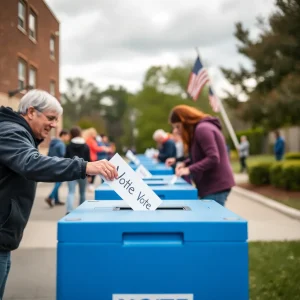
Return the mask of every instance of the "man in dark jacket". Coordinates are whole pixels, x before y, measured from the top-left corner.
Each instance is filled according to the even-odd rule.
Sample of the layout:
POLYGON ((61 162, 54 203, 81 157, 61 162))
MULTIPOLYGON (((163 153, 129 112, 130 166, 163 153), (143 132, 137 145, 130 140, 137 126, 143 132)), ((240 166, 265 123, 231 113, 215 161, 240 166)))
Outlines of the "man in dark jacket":
MULTIPOLYGON (((50 143, 49 147, 48 156, 55 157, 53 156, 60 157, 65 157, 66 147, 65 142, 66 144, 69 140, 69 132, 66 130, 61 130, 60 135, 59 133, 59 138, 53 138, 50 143)), ((51 207, 53 207, 53 205, 64 205, 64 202, 59 201, 59 196, 58 192, 62 182, 56 182, 50 194, 45 200, 47 204, 51 207)))
POLYGON ((175 143, 164 130, 160 129, 159 129, 155 131, 153 135, 153 139, 156 141, 159 146, 159 153, 153 158, 157 158, 159 161, 164 163, 168 158, 176 157, 176 147, 175 143))
POLYGON ((108 180, 112 180, 118 177, 117 172, 115 167, 106 160, 91 162, 87 162, 81 158, 75 157, 71 159, 45 156, 41 155, 37 149, 40 142, 47 137, 51 129, 56 127, 58 119, 63 110, 58 100, 46 92, 38 90, 30 90, 20 101, 18 113, 9 108, 1 107, 0 110, 0 300, 2 300, 7 279, 10 268, 10 252, 18 248, 21 241, 24 229, 28 221, 31 211, 36 191, 36 182, 41 181, 47 182, 68 181, 86 177, 86 175, 96 175, 100 174, 108 180))

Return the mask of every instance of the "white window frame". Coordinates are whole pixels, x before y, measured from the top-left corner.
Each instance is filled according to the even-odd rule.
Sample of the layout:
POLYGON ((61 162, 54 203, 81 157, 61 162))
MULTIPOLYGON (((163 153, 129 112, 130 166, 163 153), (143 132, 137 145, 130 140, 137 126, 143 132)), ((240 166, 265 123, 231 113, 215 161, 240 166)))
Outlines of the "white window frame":
POLYGON ((56 82, 53 80, 50 81, 49 91, 51 95, 55 97, 56 91, 56 82))
POLYGON ((32 66, 31 66, 29 70, 29 86, 34 87, 32 88, 36 88, 37 76, 37 69, 32 66), (33 73, 34 75, 32 78, 33 73))
POLYGON ((24 59, 19 58, 18 63, 18 87, 19 89, 23 88, 23 90, 26 86, 26 76, 27 66, 26 61, 22 60, 24 59), (23 73, 22 71, 23 74, 20 74, 20 65, 21 65, 23 69, 22 68, 23 73), (20 82, 22 82, 22 86, 21 87, 20 82))
POLYGON ((26 31, 26 5, 24 1, 20 0, 18 2, 18 28, 22 30, 22 31, 26 31), (23 9, 23 15, 21 14, 20 9, 20 5, 22 5, 23 9), (19 19, 20 20, 23 22, 23 26, 22 27, 19 23, 19 19))
POLYGON ((50 56, 51 58, 55 58, 55 48, 56 40, 54 36, 51 36, 50 39, 50 43, 49 41, 50 45, 49 44, 50 51, 50 56))
POLYGON ((35 11, 30 10, 29 19, 29 27, 28 25, 29 31, 29 36, 32 40, 36 41, 37 39, 37 15, 33 12, 35 11), (34 25, 34 28, 32 28, 32 27, 32 17, 34 21, 33 27, 34 25))

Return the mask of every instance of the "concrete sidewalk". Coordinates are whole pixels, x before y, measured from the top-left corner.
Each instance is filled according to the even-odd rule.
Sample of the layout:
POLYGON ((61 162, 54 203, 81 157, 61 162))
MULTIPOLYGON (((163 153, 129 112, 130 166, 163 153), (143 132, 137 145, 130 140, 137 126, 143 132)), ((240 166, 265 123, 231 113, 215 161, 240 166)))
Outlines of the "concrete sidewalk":
MULTIPOLYGON (((12 253, 12 265, 4 300, 22 300, 26 299, 55 300, 56 260, 56 239, 57 221, 65 215, 66 209, 64 206, 49 208, 44 200, 52 188, 53 184, 39 184, 35 202, 29 223, 24 233, 24 237, 19 249, 12 253)), ((300 222, 251 200, 241 196, 233 190, 226 205, 230 209, 242 217, 248 220, 249 241, 300 240, 300 222)), ((65 201, 67 193, 67 184, 65 183, 61 186, 60 195, 61 199, 65 201)), ((93 193, 87 192, 86 199, 93 199, 93 193)), ((239 182, 246 180, 246 176, 237 176, 239 182)))

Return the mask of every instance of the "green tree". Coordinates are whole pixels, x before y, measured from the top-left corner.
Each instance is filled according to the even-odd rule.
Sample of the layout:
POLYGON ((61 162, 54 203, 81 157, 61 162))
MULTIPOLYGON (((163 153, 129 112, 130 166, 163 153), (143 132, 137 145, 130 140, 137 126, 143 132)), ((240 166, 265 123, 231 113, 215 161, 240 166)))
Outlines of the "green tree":
POLYGON ((256 39, 251 39, 249 31, 245 29, 242 23, 237 23, 234 34, 239 42, 238 51, 252 62, 252 70, 248 70, 241 65, 238 71, 223 68, 222 70, 225 76, 234 87, 234 93, 227 92, 226 102, 230 107, 235 109, 237 116, 244 120, 251 122, 253 126, 257 126, 262 125, 268 128, 273 129, 286 124, 300 124, 299 113, 300 89, 299 91, 300 68, 300 0, 277 0, 275 10, 266 21, 258 17, 258 26, 260 30, 260 36, 256 39), (239 102, 241 94, 247 97, 249 101, 243 102, 239 102), (256 85, 249 87, 249 82, 250 78, 256 85))
MULTIPOLYGON (((199 99, 195 102, 187 97, 186 89, 192 65, 191 63, 184 63, 181 65, 176 67, 164 66, 158 66, 150 67, 146 72, 141 91, 136 94, 131 96, 129 102, 129 109, 126 113, 129 123, 130 121, 130 112, 133 108, 137 111, 135 125, 138 130, 138 135, 135 141, 137 150, 142 153, 147 148, 156 146, 152 138, 153 132, 157 129, 161 128, 169 132, 171 131, 171 127, 168 123, 168 117, 171 110, 174 106, 181 104, 185 104, 196 107, 208 113, 213 114, 213 113, 209 104, 207 88, 200 94, 199 99)), ((133 141, 129 137, 132 136, 132 127, 128 126, 127 142, 133 141)))

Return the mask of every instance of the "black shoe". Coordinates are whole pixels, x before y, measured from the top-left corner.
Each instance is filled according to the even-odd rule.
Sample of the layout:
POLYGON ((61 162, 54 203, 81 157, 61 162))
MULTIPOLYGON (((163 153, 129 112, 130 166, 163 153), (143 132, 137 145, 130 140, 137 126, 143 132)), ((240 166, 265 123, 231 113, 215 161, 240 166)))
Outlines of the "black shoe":
POLYGON ((65 205, 65 203, 60 201, 56 202, 55 201, 54 205, 60 205, 58 206, 62 205, 65 205))
POLYGON ((53 205, 53 200, 52 199, 48 197, 48 198, 45 199, 45 201, 52 209, 53 205))

